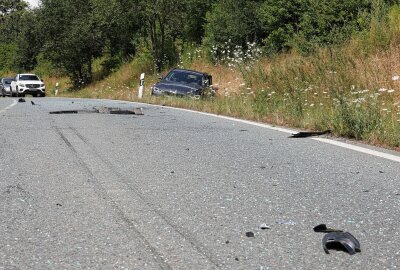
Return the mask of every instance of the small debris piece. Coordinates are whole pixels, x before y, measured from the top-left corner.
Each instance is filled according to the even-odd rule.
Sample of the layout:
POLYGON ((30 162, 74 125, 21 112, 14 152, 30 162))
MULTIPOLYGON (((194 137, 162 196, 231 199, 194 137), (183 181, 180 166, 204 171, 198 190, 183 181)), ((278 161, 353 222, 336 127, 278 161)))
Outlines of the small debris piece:
POLYGON ((60 207, 63 205, 59 203, 55 204, 60 207))
POLYGON ((238 259, 236 256, 235 261, 239 261, 239 257, 238 259))
POLYGON ((322 241, 323 247, 326 254, 329 254, 329 250, 332 249, 342 251, 344 251, 352 255, 356 254, 357 252, 361 252, 360 244, 358 240, 351 234, 348 232, 332 232, 325 235, 322 241))
POLYGON ((385 172, 383 171, 379 171, 380 174, 381 172, 381 174, 385 172))
POLYGON ((231 242, 228 240, 224 243, 229 244, 231 242))
POLYGON ((31 103, 32 105, 36 105, 32 100, 31 103))
POLYGON ((333 232, 343 232, 340 230, 330 228, 326 228, 328 227, 324 224, 320 224, 320 225, 315 226, 313 230, 316 232, 328 233, 333 232))
POLYGON ((65 111, 53 111, 49 113, 51 114, 76 114, 79 112, 76 110, 67 110, 65 111))
POLYGON ((19 98, 18 102, 21 103, 26 102, 24 98, 19 98))
POLYGON ((260 166, 260 169, 266 169, 266 166, 260 166))
POLYGON ((137 115, 144 115, 142 108, 133 108, 134 113, 137 115))
POLYGON ((260 229, 263 230, 267 230, 271 228, 270 226, 264 223, 260 225, 260 229))
POLYGON ((303 138, 307 137, 323 135, 326 134, 331 133, 331 130, 324 130, 326 131, 318 132, 300 132, 295 134, 291 134, 293 135, 289 137, 291 138, 303 138))
POLYGON ((242 129, 238 131, 242 132, 247 132, 249 130, 242 129))
POLYGON ((246 232, 246 236, 250 238, 250 237, 254 237, 254 233, 250 231, 251 232, 246 232))
POLYGON ((277 224, 284 225, 296 225, 296 222, 289 220, 279 220, 281 221, 276 221, 277 224))
POLYGON ((95 109, 98 113, 107 114, 120 114, 129 115, 134 114, 139 115, 143 115, 142 109, 140 108, 134 108, 130 110, 123 110, 119 108, 103 107, 95 108, 95 109))

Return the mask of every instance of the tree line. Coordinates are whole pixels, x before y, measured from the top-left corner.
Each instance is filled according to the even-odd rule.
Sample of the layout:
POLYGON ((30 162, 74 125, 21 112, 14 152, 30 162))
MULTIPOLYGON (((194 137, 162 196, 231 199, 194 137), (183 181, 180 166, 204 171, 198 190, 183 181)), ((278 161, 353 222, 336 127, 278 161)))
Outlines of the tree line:
POLYGON ((101 66, 105 74, 113 71, 122 63, 131 59, 142 51, 148 51, 157 71, 176 65, 182 52, 189 48, 204 48, 208 53, 209 61, 216 61, 232 53, 236 47, 246 51, 251 46, 257 46, 263 54, 270 55, 295 50, 305 54, 313 52, 317 48, 325 46, 337 46, 345 42, 356 32, 368 28, 372 13, 378 8, 400 4, 400 0, 211 0, 42 0, 38 8, 30 9, 24 0, 0 0, 0 71, 33 70, 39 66, 48 65, 50 70, 69 76, 73 85, 77 87, 90 83, 93 79, 93 62, 101 58, 101 66))

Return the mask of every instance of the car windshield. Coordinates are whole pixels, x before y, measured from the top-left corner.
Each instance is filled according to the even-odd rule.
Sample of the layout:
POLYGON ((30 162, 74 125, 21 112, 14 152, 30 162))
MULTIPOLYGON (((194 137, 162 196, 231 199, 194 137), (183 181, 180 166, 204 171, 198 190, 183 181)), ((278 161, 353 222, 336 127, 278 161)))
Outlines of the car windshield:
POLYGON ((203 84, 203 76, 200 74, 198 74, 190 72, 178 70, 173 70, 175 71, 171 71, 165 78, 164 81, 174 82, 196 86, 202 86, 203 84))
POLYGON ((35 75, 20 75, 19 79, 22 81, 39 81, 39 78, 35 75))

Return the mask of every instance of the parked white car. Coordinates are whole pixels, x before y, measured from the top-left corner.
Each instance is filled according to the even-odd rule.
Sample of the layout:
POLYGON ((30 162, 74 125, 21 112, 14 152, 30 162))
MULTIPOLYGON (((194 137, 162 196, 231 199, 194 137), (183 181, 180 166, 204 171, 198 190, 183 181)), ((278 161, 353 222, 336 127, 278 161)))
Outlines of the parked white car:
POLYGON ((39 96, 43 97, 46 95, 45 90, 45 85, 43 82, 37 75, 33 74, 17 74, 14 81, 11 82, 10 90, 12 96, 25 96, 26 94, 30 94, 34 97, 39 96))

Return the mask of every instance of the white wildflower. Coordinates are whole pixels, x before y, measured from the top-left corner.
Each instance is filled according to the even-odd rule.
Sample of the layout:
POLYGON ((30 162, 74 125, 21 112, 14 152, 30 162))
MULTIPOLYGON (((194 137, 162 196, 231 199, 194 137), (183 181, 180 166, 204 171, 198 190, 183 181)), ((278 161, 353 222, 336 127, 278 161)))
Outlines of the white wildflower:
POLYGON ((394 75, 392 78, 393 81, 398 81, 400 78, 400 76, 398 75, 394 75))
POLYGON ((389 92, 387 93, 392 93, 396 90, 393 89, 391 89, 387 91, 389 92))
POLYGON ((388 90, 385 88, 381 88, 377 91, 382 92, 386 92, 388 90))

